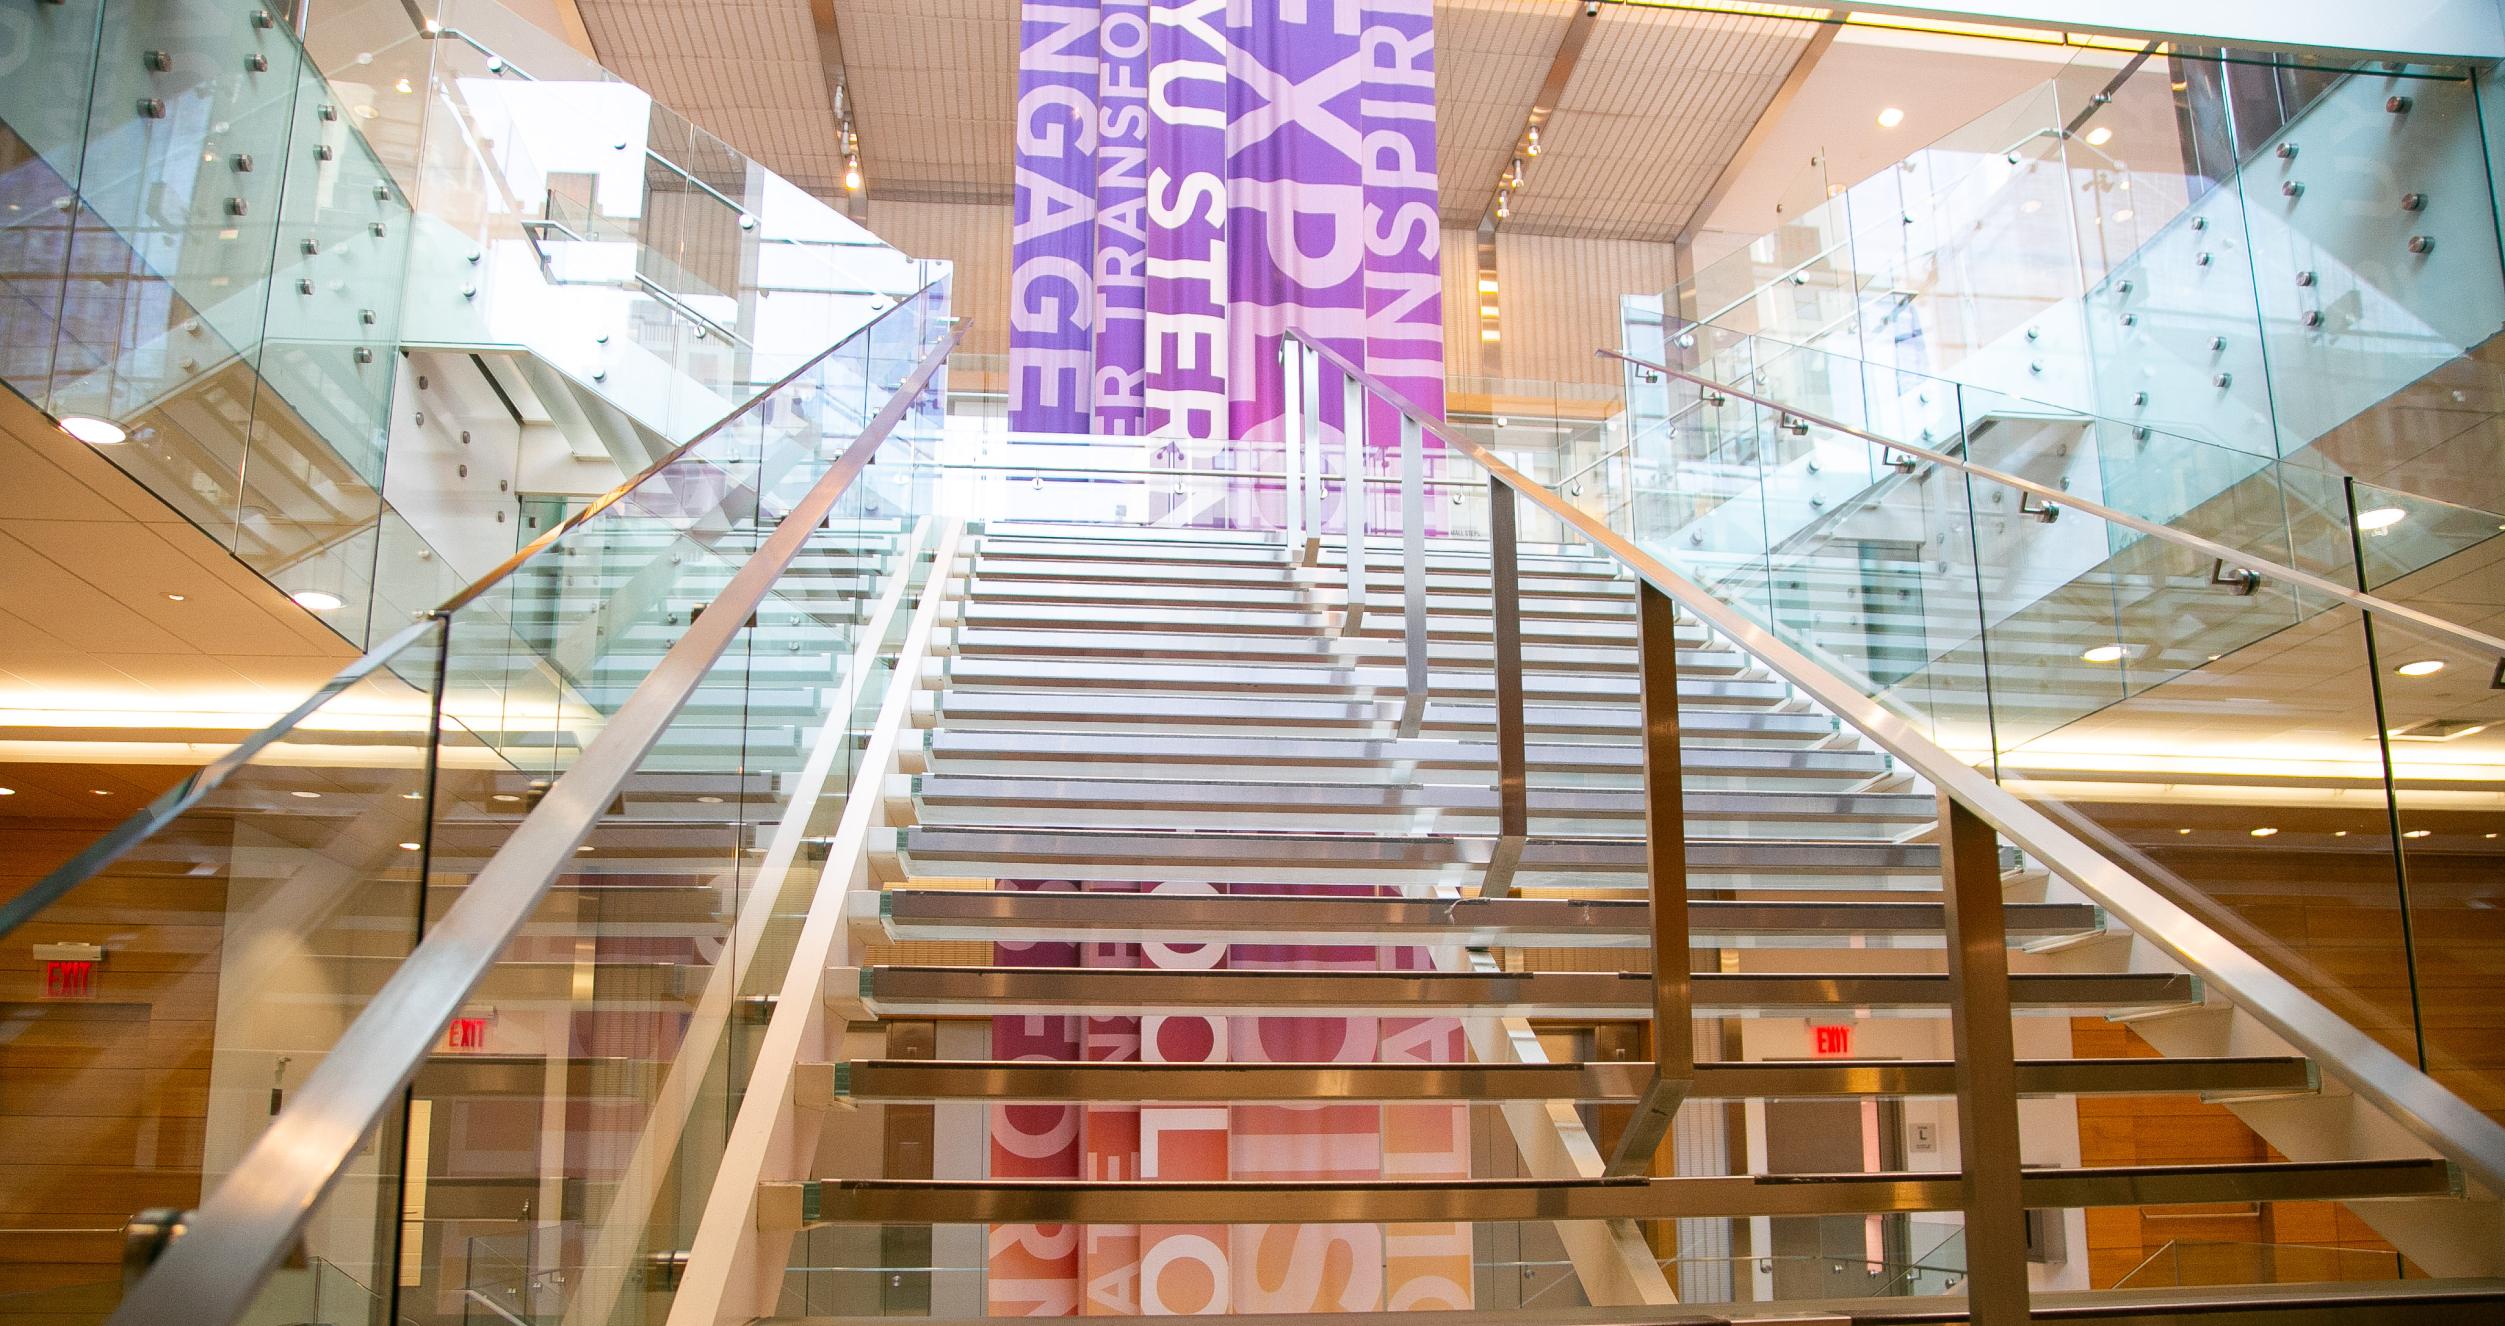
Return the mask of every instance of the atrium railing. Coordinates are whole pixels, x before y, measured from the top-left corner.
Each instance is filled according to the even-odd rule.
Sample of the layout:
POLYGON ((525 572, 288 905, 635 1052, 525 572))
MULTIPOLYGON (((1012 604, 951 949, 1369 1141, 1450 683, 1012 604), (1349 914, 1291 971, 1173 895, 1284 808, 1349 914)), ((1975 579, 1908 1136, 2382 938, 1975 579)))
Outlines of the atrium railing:
POLYGON ((2231 456, 2183 439, 2157 439, 1953 386, 1911 416, 1871 405, 1863 429, 1801 405, 1801 391, 1754 390, 1663 364, 1628 361, 1713 398, 1724 439, 1753 451, 1749 465, 1698 466, 1681 438, 1644 443, 1636 472, 1651 476, 1616 526, 2074 831, 2482 1110, 2505 1114, 2505 1081, 2471 1029, 2499 1011, 2493 985, 2457 975, 2477 963, 2505 818, 2505 640, 2494 628, 2505 517, 2401 494, 2303 467, 2231 456), (2190 820, 2171 812, 2186 781, 2204 788, 2190 820), (2335 913, 2359 929, 2333 940, 2324 917, 2335 913), (2100 489, 2141 508, 2136 512, 2087 497, 2100 489), (2218 495, 2185 505, 2181 486, 2218 495))
MULTIPOLYGON (((97 451, 351 641, 368 645, 523 542, 525 494, 502 497, 511 543, 481 549, 475 496, 444 502, 454 484, 413 459, 386 473, 405 348, 529 350, 535 390, 574 391, 613 407, 659 440, 602 435, 623 479, 945 273, 946 265, 914 260, 596 68, 497 5, 471 0, 438 15, 534 55, 535 85, 496 56, 431 34, 399 0, 348 0, 320 6, 300 34, 278 6, 242 0, 167 6, 124 0, 15 5, 11 70, 0 93, 0 256, 14 277, 0 331, 0 377, 52 417, 96 419, 122 436, 97 451), (521 222, 567 216, 599 232, 578 243, 528 234, 521 222)), ((520 474, 519 444, 482 437, 463 457, 483 492, 492 470, 520 474)), ((425 408, 399 416, 404 439, 425 408)))
POLYGON ((177 1064, 175 1089, 133 1090, 132 1109, 162 1137, 157 1168, 132 1172, 133 1207, 204 1204, 118 1310, 117 1321, 223 1321, 301 1293, 292 1246, 393 1297, 460 1296, 474 1234, 522 1228, 542 1300, 621 1292, 640 1276, 640 1247, 599 1266, 593 1231, 679 1218, 656 1194, 705 1176, 719 1138, 695 1107, 707 1084, 745 1078, 740 1007, 781 977, 776 906, 820 798, 845 796, 859 716, 893 689, 891 623, 928 560, 932 473, 911 460, 935 428, 941 365, 962 333, 945 316, 944 287, 902 303, 383 644, 277 725, 204 769, 0 911, 0 931, 82 950, 112 998, 153 1005, 160 1033, 142 1062, 177 1064), (524 1133, 563 1145, 480 1148, 520 1112, 524 1133))
MULTIPOLYGON (((1671 1096, 1695 1064, 1681 1059, 1687 1018, 1677 982, 1658 975, 1683 970, 1685 879, 1677 854, 1685 835, 1675 779, 1677 704, 1652 636, 1677 608, 1741 649, 1925 778, 1939 793, 1969 1301, 1978 1317, 2024 1311, 2027 1278, 1998 838, 2011 842, 2313 1059, 2389 1120, 2393 1137, 2449 1156, 2489 1191, 2505 1191, 2505 1128, 2407 1059, 2408 1043, 2338 990, 2296 979, 2236 921, 2144 877, 2146 855, 2095 817, 2095 806, 2056 783, 1996 779, 1976 764, 1978 726, 1989 757, 1994 720, 2039 719, 2046 699, 2068 696, 2080 678, 2076 635, 2049 632, 2069 664, 2055 669, 2029 619, 1991 612, 1978 556, 1955 573, 1932 561, 1951 534, 1975 541, 1972 489, 1998 485, 2021 499, 1996 520, 2023 545, 1995 551, 2000 563, 2023 569, 2046 530, 2120 547, 2134 539, 2198 564, 2197 579, 2162 566, 2157 583, 2173 592, 2167 621, 2186 615, 2184 588, 2233 620, 2235 649, 2317 626, 2315 638, 2271 648, 2219 696, 2197 690, 2160 723, 2160 737, 2179 748, 2191 722, 2233 723, 2256 701, 2298 697, 2334 715, 2352 714, 2366 683, 2270 677, 2271 665, 2312 667, 2337 640, 2320 637, 2319 627, 2412 632, 2416 647, 2469 657, 2483 686, 2505 643, 2375 595, 1935 451, 1854 432, 1855 439, 1955 478, 1953 507, 1918 482, 1901 490, 1912 528, 1854 530, 1828 540, 1854 578, 1838 586, 1840 607, 1810 630, 1729 589, 1724 567, 1701 568, 1634 522, 1606 515, 1645 510, 1601 495, 1578 503, 1538 485, 1312 338, 1290 331, 1291 348, 1307 359, 1297 437, 1321 433, 1327 374, 1355 401, 1368 394, 1397 411, 1404 427, 1485 469, 1491 512, 1500 770, 1520 768, 1521 700, 1502 680, 1520 674, 1519 645, 1505 642, 1504 605, 1514 592, 1514 506, 1527 500, 1562 538, 1584 541, 1625 566, 1638 582, 1650 894, 1654 911, 1655 1061, 1647 1104, 1671 1096), (1921 558, 1921 576, 1968 587, 1969 620, 1986 623, 1989 646, 1925 662, 1918 684, 1875 687, 1867 673, 1835 666, 1835 636, 1871 637, 1886 594, 1859 601, 1869 549, 1902 546, 1921 558), (2220 583, 2213 573, 2224 556, 2243 574, 2220 583)), ((1782 436, 1835 426, 1721 382, 1694 386, 1761 411, 1763 430, 1782 436)), ((2309 877, 2302 858, 2236 862, 2255 879, 2309 877)), ((1359 593, 1363 537, 1342 522, 1351 595, 1359 593)), ((1522 794, 1518 779, 1500 778, 1509 832, 1522 794)), ((1411 603, 1425 594, 1423 576, 1407 576, 1402 591, 1411 603)), ((2369 830, 2384 806, 2350 814, 2369 830)), ((2196 631, 2179 645, 2201 646, 2218 633, 2196 631)), ((1805 554, 1803 570, 1828 569, 1805 554)))
POLYGON ((2104 52, 1878 174, 1785 217, 1781 227, 1655 300, 1630 301, 1627 350, 1700 371, 1736 341, 1759 336, 1925 373, 2265 456, 2294 458, 2309 449, 2382 485, 2505 507, 2505 488, 2424 446, 2377 453, 2368 437, 2416 431, 2421 408, 2486 414, 2496 374, 2478 351, 2505 326, 2505 268, 2486 171, 2494 129, 2481 118, 2484 71, 2373 63, 2337 67, 2173 50, 2133 63, 2104 52))

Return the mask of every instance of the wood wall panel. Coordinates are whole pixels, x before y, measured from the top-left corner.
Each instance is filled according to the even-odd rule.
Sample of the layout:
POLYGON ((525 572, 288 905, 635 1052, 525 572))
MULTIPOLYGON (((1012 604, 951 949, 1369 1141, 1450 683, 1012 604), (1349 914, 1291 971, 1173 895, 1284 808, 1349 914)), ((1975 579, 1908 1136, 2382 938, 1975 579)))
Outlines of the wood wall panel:
MULTIPOLYGON (((214 1036, 225 885, 221 878, 162 874, 137 861, 82 886, 10 936, 12 956, 0 961, 0 1294, 72 1289, 119 1279, 120 1225, 142 1208, 198 1205, 214 1036), (50 1000, 29 946, 48 942, 90 942, 106 946, 92 1000, 50 1000)), ((111 822, 25 820, 0 822, 0 897, 17 895, 54 865, 110 828, 111 822)), ((10 1323, 79 1319, 65 1297, 44 1292, 0 1312, 10 1323)))
MULTIPOLYGON (((2335 1202, 2276 1203, 2098 1208, 2086 1212, 2090 1286, 2107 1289, 2157 1255, 2161 1264, 2147 1272, 2165 1284, 2173 1253, 2160 1253, 2171 1243, 2189 1248, 2186 1278, 2242 1264, 2245 1252, 2220 1249, 2221 1266, 2201 1266, 2199 1247, 2220 1245, 2271 1244, 2286 1249, 2270 1253, 2282 1277, 2358 1273, 2377 1266, 2392 1249, 2363 1223, 2335 1202), (2315 1253, 2307 1248, 2333 1248, 2343 1252, 2315 1253)), ((2184 1096, 2089 1096, 2077 1099, 2082 1164, 2096 1166, 2255 1162, 2284 1159, 2224 1107, 2184 1096)), ((2157 1057, 2155 1049, 2126 1027, 2096 1017, 2072 1020, 2073 1053, 2080 1057, 2157 1057)))

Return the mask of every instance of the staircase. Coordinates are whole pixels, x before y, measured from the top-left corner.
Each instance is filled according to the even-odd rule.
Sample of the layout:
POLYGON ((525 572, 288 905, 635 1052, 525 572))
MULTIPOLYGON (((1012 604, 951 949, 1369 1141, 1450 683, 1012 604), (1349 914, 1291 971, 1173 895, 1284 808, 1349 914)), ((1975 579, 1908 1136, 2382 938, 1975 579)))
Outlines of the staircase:
MULTIPOLYGON (((889 792, 891 828, 871 856, 879 892, 854 900, 855 949, 887 958, 831 977, 827 997, 853 1021, 1135 1014, 1457 1016, 1479 1026, 1650 1018, 1633 584, 1605 557, 1561 548, 1522 555, 1521 615, 1532 829, 1508 895, 1479 895, 1498 838, 1486 545, 1429 547, 1431 691, 1417 737, 1396 736, 1403 696, 1397 597, 1368 605, 1359 634, 1334 635, 1333 557, 1303 568, 1277 543, 1224 536, 1108 537, 997 521, 982 531, 915 775, 889 792), (1029 942, 1398 945, 1437 953, 1432 971, 1215 971, 1007 966, 967 959, 964 944, 1029 942), (1282 896, 1281 885, 1372 885, 1335 896, 1282 896), (1037 890, 978 887, 994 878, 1072 881, 1037 890), (1080 890, 1143 879, 1179 886, 1131 893, 1080 890)), ((1692 972, 1697 1018, 1893 1019, 1946 1049, 1949 1012, 1936 794, 1723 640, 1682 619, 1677 637, 1692 941, 1714 963, 1692 972)), ((2410 1147, 2233 1165, 2084 1167, 2060 1162, 2073 1102, 2087 1096, 2178 1096, 2236 1105, 2320 1098, 2322 1070, 2296 1054, 2258 1051, 2271 1035, 2061 883, 2000 849, 2019 1091, 2031 1100, 2026 1205, 2059 1208, 2336 1199, 2393 1232, 2476 1223, 2455 1169, 2410 1147), (2074 1057, 2069 1017, 2097 1017, 2144 1033, 2159 1057, 2074 1057)), ((1495 1060, 1453 1065, 948 1061, 867 1058, 803 1073, 810 1105, 1508 1102, 1634 1104, 1645 1087, 1645 1064, 1495 1060)), ((1305 1219, 1654 1219, 1954 1209, 1959 1187, 1937 1171, 1813 1176, 1681 1174, 1667 1148, 1637 1175, 1295 1184, 1305 1219)), ((840 1223, 1256 1223, 1276 1219, 1283 1191, 1259 1186, 834 1178, 771 1186, 758 1219, 785 1230, 840 1223)), ((1689 1100, 1902 1099, 1954 1095, 1956 1064, 1940 1056, 1863 1062, 1758 1057, 1699 1061, 1689 1100)), ((2465 1302, 2505 1304, 2505 1285, 2489 1284, 2465 1302)))

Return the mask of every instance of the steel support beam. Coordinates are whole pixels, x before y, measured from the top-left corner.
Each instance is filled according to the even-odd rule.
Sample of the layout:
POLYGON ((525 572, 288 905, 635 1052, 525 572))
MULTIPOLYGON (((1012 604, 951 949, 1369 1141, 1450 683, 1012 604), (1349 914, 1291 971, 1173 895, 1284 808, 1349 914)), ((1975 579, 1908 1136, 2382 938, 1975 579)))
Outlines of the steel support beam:
POLYGON ((1481 897, 1502 897, 1509 893, 1527 841, 1527 776, 1521 635, 1520 586, 1515 494, 1510 486, 1491 476, 1488 487, 1491 551, 1489 588, 1492 618, 1493 652, 1492 662, 1497 731, 1498 836, 1483 874, 1481 897))
MULTIPOLYGON (((1246 895, 1025 893, 987 889, 888 889, 879 896, 879 922, 890 939, 1020 942, 1040 934, 1104 943, 1168 942, 1453 945, 1468 947, 1632 947, 1650 943, 1649 907, 1635 899, 1568 897, 1480 899, 1325 897, 1246 895)), ((1913 935, 1934 941, 1942 934, 1943 906, 1936 901, 1826 902, 1706 900, 1690 901, 1691 942, 1777 938, 1791 945, 1913 935)), ((2091 905, 2066 903, 2007 904, 2007 929, 2015 940, 2097 934, 2101 917, 2091 905)))
MULTIPOLYGON (((1126 1014, 1142 1010, 1222 1010, 1230 1015, 1363 1016, 1470 1015, 1638 1020, 1651 1017, 1650 979, 1641 972, 1388 972, 879 966, 860 969, 860 997, 881 1016, 1126 1014)), ((1937 1016, 1949 1010, 1951 978, 1926 973, 1705 973, 1692 975, 1697 1015, 1748 1016, 1754 1010, 1869 1009, 1937 1016)), ((2005 977, 2004 1011, 2011 1000, 2033 1013, 2101 1014, 2116 1009, 2172 1009, 2199 1003, 2196 982, 2178 973, 2053 973, 2005 977)))
POLYGON ((1402 708, 1397 732, 1404 739, 1419 735, 1429 694, 1428 636, 1423 427, 1405 414, 1399 416, 1400 500, 1403 560, 1402 587, 1405 670, 1402 708))
POLYGON ((1998 842, 1992 828, 1951 795, 1941 793, 1940 818, 1950 1011, 1958 1074, 1957 1097, 1969 1308, 1974 1326, 2016 1326, 2029 1320, 2029 1292, 2012 1012, 2013 990, 2003 929, 1998 842))
POLYGON ((1365 436, 1368 411, 1364 389, 1354 375, 1342 375, 1342 439, 1343 445, 1342 504, 1344 555, 1343 572, 1346 598, 1340 634, 1353 637, 1361 630, 1367 593, 1366 536, 1367 513, 1365 436))
MULTIPOLYGON (((1112 1062, 866 1060, 818 1066, 804 1088, 820 1106, 830 1099, 904 1103, 954 1100, 1083 1104, 1297 1102, 1532 1101, 1630 1102, 1648 1088, 1649 1066, 1631 1062, 1396 1064, 1286 1063, 1181 1064, 1112 1062)), ((2317 1089, 2312 1064, 2291 1056, 2027 1060, 2015 1065, 2020 1096, 2198 1094, 2205 1098, 2300 1095, 2317 1089)), ((1690 1099, 1771 1099, 1954 1096, 1957 1074, 1953 1061, 1764 1061, 1695 1064, 1690 1099)))
POLYGON ((1606 1168, 1608 1175, 1645 1174, 1693 1083, 1695 1069, 1685 810, 1681 766, 1675 610, 1670 600, 1652 585, 1638 581, 1639 702, 1641 714, 1651 966, 1653 1072, 1606 1168))
POLYGON ((1301 345, 1282 337, 1280 344, 1285 406, 1282 422, 1282 495, 1285 554, 1291 564, 1311 561, 1307 543, 1308 516, 1305 481, 1309 420, 1305 407, 1307 375, 1311 368, 1310 357, 1301 345))
MULTIPOLYGON (((1071 1180, 853 1180, 767 1186, 757 1215, 773 1229, 834 1223, 983 1224, 1251 1224, 1276 1222, 1285 1210, 1306 1223, 1513 1221, 1824 1215, 1960 1209, 1962 1186, 1956 1175, 1883 1172, 1791 1176, 1405 1181, 1175 1182, 1116 1184, 1071 1180)), ((2024 1206, 2059 1208, 2265 1201, 2457 1196, 2457 1175, 2439 1158, 2408 1160, 2077 1168, 2030 1171, 2014 1193, 2024 1206)), ((1983 1322, 1985 1308, 1973 1300, 1969 1274, 1972 1321, 1983 1322)))

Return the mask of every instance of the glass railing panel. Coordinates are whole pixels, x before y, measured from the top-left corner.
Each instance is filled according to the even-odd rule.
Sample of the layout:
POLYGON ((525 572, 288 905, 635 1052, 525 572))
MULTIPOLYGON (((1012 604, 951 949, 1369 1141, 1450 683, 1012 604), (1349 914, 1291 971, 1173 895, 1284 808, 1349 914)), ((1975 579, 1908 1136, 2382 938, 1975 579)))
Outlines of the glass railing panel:
POLYGON ((78 192, 98 217, 124 235, 142 263, 182 294, 208 328, 235 347, 256 347, 262 335, 273 256, 280 232, 284 169, 302 63, 301 52, 283 26, 256 24, 249 8, 211 5, 149 5, 129 0, 106 5, 78 192))
POLYGON ((412 196, 421 172, 425 119, 429 109, 428 74, 435 51, 420 31, 410 6, 398 0, 335 0, 309 12, 300 40, 312 65, 326 78, 341 104, 343 118, 404 191, 412 196))
MULTIPOLYGON (((2284 126, 2255 131, 2238 119, 2236 149, 2247 165, 2237 176, 2251 240, 2273 404, 2283 454, 2314 445, 2329 462, 2397 487, 2445 494, 2437 484, 2405 481, 2407 461, 2454 435, 2463 408, 2493 410, 2501 389, 2495 370, 2481 352, 2505 324, 2505 273, 2500 267, 2475 91, 2467 79, 2377 69, 2342 78, 2284 126), (2396 470, 2379 475, 2366 467, 2379 463, 2396 470)), ((2230 82, 2251 70, 2230 69, 2230 82)))
MULTIPOLYGON (((535 1311, 601 1321, 658 1320, 668 1292, 651 1256, 688 1247, 790 952, 819 865, 807 844, 851 791, 854 736, 896 681, 889 665, 859 666, 866 609, 922 561, 903 547, 914 513, 893 500, 922 490, 908 477, 876 490, 856 481, 630 776, 625 789, 471 1000, 495 1011, 476 1043, 447 1042, 420 1078, 438 1085, 430 1193, 422 1300, 449 1311, 455 1299, 527 1292, 535 1311), (563 1150, 497 1148, 473 1140, 492 1127, 571 1130, 563 1150)), ((551 632, 539 654, 594 711, 615 708, 770 534, 789 500, 840 456, 859 428, 851 412, 818 408, 828 385, 878 377, 868 331, 819 366, 778 388, 623 499, 563 536, 545 552, 563 571, 523 582, 511 609, 528 628, 551 632), (761 494, 759 457, 802 456, 761 494)), ((472 869, 499 846, 535 799, 529 774, 491 761, 439 800, 438 837, 463 842, 472 869)), ((885 320, 899 350, 940 329, 918 302, 885 320)), ((455 614, 455 640, 468 630, 475 602, 455 614)))
MULTIPOLYGON (((2435 1078, 2484 1111, 2505 1118, 2505 1059, 2495 1028, 2505 1025, 2505 982, 2496 971, 2500 936, 2493 919, 2505 902, 2499 867, 2505 859, 2505 730, 2505 658, 2395 615, 2378 613, 2373 622, 2374 666, 2408 900, 2408 932, 2423 1038, 2423 1065, 2435 1078)), ((2360 485, 2354 489, 2365 586, 2382 598, 2494 636, 2505 636, 2505 517, 2360 485)))
MULTIPOLYGON (((56 868, 0 905, 0 930, 40 960, 19 970, 16 1027, 0 1065, 24 1101, 50 1114, 58 1161, 18 1156, 12 1197, 17 1224, 69 1229, 113 1227, 60 1242, 55 1272, 72 1282, 119 1258, 119 1224, 144 1208, 189 1208, 232 1173, 239 1159, 419 938, 434 720, 431 693, 444 632, 417 625, 261 744, 194 773, 124 827, 65 863, 44 843, 22 841, 30 865, 56 868)), ((382 1144, 359 1155, 308 1233, 308 1253, 352 1269, 376 1267, 375 1231, 397 1205, 395 1150, 382 1144)), ((42 1258, 19 1258, 12 1274, 41 1275, 42 1258)), ((66 794, 22 788, 14 801, 66 794)))
POLYGON ((0 376, 39 404, 46 401, 69 296, 67 252, 71 211, 63 204, 75 196, 90 86, 94 74, 101 6, 89 4, 31 6, 19 15, 5 76, 0 76, 0 376))
MULTIPOLYGON (((2483 349, 2505 322, 2505 292, 2474 84, 2458 70, 2413 66, 2305 67, 2166 51, 2128 67, 2123 55, 2097 51, 2042 87, 1846 191, 1826 206, 1851 213, 1806 269, 1727 258, 1663 300, 1672 325, 1664 353, 1715 354, 1752 332, 1841 351, 1837 328, 1850 325, 1856 358, 1938 375, 2259 456, 2289 456, 2391 485, 2505 506, 2482 435, 2504 400, 2483 349), (1708 306, 1692 296, 1727 265, 1755 283, 1708 306), (1794 315, 1828 287, 1854 290, 1849 317, 1794 315), (1719 328, 1679 327, 1679 317, 1714 317, 1719 328)), ((1655 334, 1631 322, 1633 345, 1655 334)))
POLYGON ((2382 773, 2360 613, 2346 607, 2316 612, 2267 581, 2249 596, 2207 583, 2209 566, 2180 563, 2130 576, 2101 574, 1995 625, 1989 639, 1999 775, 2006 787, 2050 814, 2356 1026, 2405 1056, 2414 1056, 2413 1022, 2396 859, 2380 788, 2382 773), (2164 606, 2122 613, 2114 605, 2151 599, 2164 606))
POLYGON ((2094 369, 2088 407, 2107 417, 2255 455, 2278 455, 2271 400, 2271 361, 2260 327, 2251 231, 2223 114, 2178 113, 2173 87, 2216 63, 2170 57, 2152 60, 2100 105, 2090 105, 2066 153, 2087 281, 2078 307, 2094 369))

